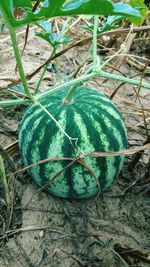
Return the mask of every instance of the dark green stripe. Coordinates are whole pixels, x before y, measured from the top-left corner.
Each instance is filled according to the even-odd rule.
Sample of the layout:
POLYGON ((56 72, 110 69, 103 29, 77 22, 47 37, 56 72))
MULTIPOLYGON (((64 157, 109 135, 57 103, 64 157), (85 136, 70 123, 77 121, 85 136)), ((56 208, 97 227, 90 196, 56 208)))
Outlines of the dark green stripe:
MULTIPOLYGON (((50 145, 52 142, 52 140, 59 130, 58 127, 55 122, 51 119, 48 122, 46 128, 45 126, 45 130, 43 138, 41 144, 39 145, 39 149, 40 159, 46 159, 48 156, 48 150, 50 149, 50 145)), ((47 177, 45 176, 46 172, 46 164, 43 164, 41 165, 40 166, 40 177, 42 177, 42 182, 41 180, 42 185, 49 181, 49 178, 54 178, 50 176, 52 175, 50 173, 49 177, 47 177)), ((57 115, 55 112, 55 118, 58 122, 59 120, 60 115, 61 117, 62 107, 59 107, 59 111, 57 106, 57 115)), ((52 162, 48 163, 47 164, 52 164, 50 163, 52 162)), ((47 116, 48 118, 48 115, 47 116)))
MULTIPOLYGON (((109 146, 108 150, 111 151, 116 151, 120 150, 120 144, 118 144, 118 140, 116 138, 112 133, 105 122, 101 117, 96 114, 94 114, 94 117, 97 122, 99 122, 104 133, 107 137, 107 140, 109 144, 109 146)), ((117 177, 118 173, 118 169, 120 165, 121 160, 121 156, 118 156, 114 157, 114 166, 116 171, 114 177, 114 178, 117 177)), ((105 186, 105 183, 103 183, 101 184, 105 186)))
MULTIPOLYGON (((93 122, 92 122, 90 117, 83 111, 81 111, 77 106, 75 112, 79 114, 81 116, 85 126, 86 126, 87 130, 88 135, 89 133, 89 138, 91 143, 94 147, 95 151, 99 151, 104 152, 104 148, 102 144, 102 141, 100 137, 100 134, 98 133, 93 125, 93 122), (98 145, 99 143, 99 147, 98 145)), ((102 187, 105 185, 106 178, 107 174, 107 163, 105 158, 100 157, 96 160, 97 162, 97 166, 101 166, 97 168, 99 168, 103 171, 102 172, 100 176, 100 180, 99 181, 102 187)))
MULTIPOLYGON (((30 140, 26 140, 25 138, 26 146, 27 146, 26 155, 28 160, 28 164, 32 164, 33 162, 32 158, 33 148, 35 145, 35 144, 39 138, 41 134, 41 132, 46 131, 46 128, 49 123, 47 119, 46 123, 45 120, 44 121, 42 117, 39 123, 35 129, 34 130, 32 134, 32 139, 30 140)), ((44 158, 41 158, 40 151, 37 155, 37 161, 44 158)))
POLYGON ((55 102, 60 101, 61 97, 61 94, 53 94, 41 100, 40 103, 43 105, 48 104, 48 102, 53 102, 51 103, 55 102))
POLYGON ((80 102, 82 106, 83 105, 86 104, 85 103, 85 100, 86 100, 86 103, 90 105, 92 104, 92 108, 94 104, 94 107, 97 107, 97 109, 102 108, 104 110, 101 106, 101 104, 108 107, 108 108, 110 107, 120 116, 120 120, 124 121, 123 117, 121 113, 117 107, 111 100, 108 102, 107 100, 109 100, 107 97, 105 102, 105 99, 104 98, 94 99, 96 98, 91 99, 93 98, 89 98, 89 99, 83 99, 83 104, 82 104, 82 98, 80 102))
MULTIPOLYGON (((34 130, 32 135, 32 139, 30 140, 26 140, 26 137, 27 136, 23 136, 22 139, 23 141, 24 139, 26 147, 28 142, 28 147, 27 148, 25 157, 27 158, 28 162, 28 164, 32 164, 33 162, 32 157, 33 149, 35 145, 37 140, 39 140, 41 133, 42 132, 44 131, 45 133, 41 141, 39 148, 39 152, 37 155, 37 161, 40 160, 47 158, 47 149, 49 148, 50 138, 51 137, 53 137, 52 132, 53 129, 56 128, 56 131, 58 129, 54 121, 44 112, 39 123, 34 130), (53 127, 52 128, 52 123, 55 126, 53 127), (43 139, 44 142, 42 142, 43 139), (50 131, 47 130, 49 129, 50 131), (49 143, 48 141, 49 139, 49 143)), ((44 169, 46 164, 42 164, 41 166, 40 164, 40 171, 39 175, 40 175, 43 181, 44 177, 43 172, 41 176, 41 169, 42 171, 44 166, 44 169)), ((60 113, 60 109, 59 107, 59 111, 57 107, 57 113, 61 114, 60 113)), ((30 129, 29 125, 31 124, 28 125, 29 129, 30 129)), ((23 146, 23 145, 21 146, 22 148, 23 146)))
MULTIPOLYGON (((72 167, 67 169, 65 175, 69 180, 68 183, 68 185, 70 189, 69 196, 67 197, 78 197, 80 194, 80 192, 77 192, 74 188, 74 183, 77 181, 74 181, 74 175, 73 168, 77 167, 80 171, 82 174, 83 183, 85 184, 84 189, 84 193, 82 194, 88 194, 88 191, 89 181, 87 178, 87 173, 89 176, 89 171, 88 171, 83 167, 80 165, 79 167, 79 164, 75 163, 72 167), (70 180, 69 178, 70 176, 70 180)), ((78 146, 80 149, 80 144, 82 140, 82 128, 80 129, 74 118, 75 113, 77 114, 76 110, 74 106, 69 106, 67 110, 67 120, 66 131, 70 136, 74 137, 78 137, 78 146), (70 123, 71 121, 71 125, 70 127, 70 123)), ((70 145, 68 140, 65 141, 67 142, 64 142, 63 154, 67 157, 75 157, 78 155, 75 155, 75 149, 70 145)), ((80 112, 78 115, 82 118, 80 114, 80 112)))
MULTIPOLYGON (((22 124, 26 119, 27 118, 32 114, 32 117, 33 115, 35 119, 35 117, 36 111, 39 110, 39 106, 34 104, 30 104, 26 110, 24 116, 23 115, 23 119, 21 123, 22 124)), ((47 98, 41 101, 40 103, 45 106, 45 104, 46 104, 51 101, 50 105, 56 101, 58 99, 60 102, 60 98, 58 97, 51 96, 51 99, 47 98)), ((55 104, 56 106, 56 103, 55 104)))
MULTIPOLYGON (((117 119, 113 116, 106 110, 105 110, 101 107, 100 103, 99 103, 95 104, 94 102, 87 104, 85 101, 84 104, 81 104, 80 108, 82 109, 83 106, 82 105, 84 105, 84 110, 88 112, 89 108, 94 118, 94 116, 99 114, 99 119, 103 113, 112 123, 113 127, 117 129, 119 131, 122 138, 123 144, 123 148, 126 148, 127 146, 127 138, 125 130, 123 121, 117 119), (97 109, 97 113, 95 113, 94 109, 96 108, 97 109), (99 106, 97 105, 99 104, 99 106)), ((110 129, 108 127, 107 131, 109 135, 110 133, 110 129)), ((120 114, 116 108, 116 112, 117 112, 119 116, 120 114)), ((104 105, 106 104, 102 101, 101 103, 104 105)), ((107 105, 108 107, 109 109, 109 105, 107 105)), ((114 108, 113 104, 112 107, 113 108, 114 108)), ((111 133, 112 135, 112 132, 111 133)))
MULTIPOLYGON (((30 115, 32 111, 32 115, 29 121, 27 126, 29 130, 30 129, 31 129, 34 124, 34 122, 36 122, 40 117, 42 121, 46 122, 48 120, 48 114, 44 113, 46 112, 42 110, 40 106, 36 106, 36 110, 35 109, 34 105, 32 110, 32 106, 30 109, 25 116, 24 116, 20 126, 20 129, 22 129, 22 126, 25 122, 27 118, 28 121, 28 118, 30 115), (41 110, 41 112, 37 114, 36 113, 37 110, 38 111, 41 110), (47 119, 44 118, 46 118, 47 116, 47 119), (34 113, 33 111, 34 109, 34 113)), ((45 108, 55 117, 55 114, 58 113, 59 107, 60 109, 59 105, 56 104, 58 103, 53 103, 55 104, 49 104, 51 105, 45 108)), ((23 140, 25 135, 26 138, 27 131, 26 133, 26 128, 23 130, 21 130, 21 133, 23 140)), ((42 128, 38 128, 39 126, 38 125, 35 129, 36 132, 37 127, 40 132, 40 130, 42 128)), ((49 119, 51 120, 50 116, 49 119)), ((43 124, 44 126, 44 123, 43 124)), ((29 140, 28 141, 29 143, 29 140)))
POLYGON ((101 96, 105 96, 103 93, 96 90, 94 90, 90 88, 83 87, 79 87, 76 91, 75 93, 75 97, 80 99, 85 96, 87 96, 89 99, 89 97, 91 98, 93 96, 97 96, 97 97, 101 96))
MULTIPOLYGON (((52 120, 50 125, 49 122, 45 128, 45 130, 44 134, 43 139, 39 147, 39 153, 41 161, 43 159, 44 159, 48 158, 48 151, 50 147, 50 144, 55 135, 58 131, 58 127, 57 126, 53 124, 53 128, 52 125, 52 120)), ((50 172, 49 177, 46 176, 46 164, 54 164, 50 162, 45 164, 40 165, 40 169, 39 174, 41 178, 41 185, 43 185, 51 179, 47 179, 50 178, 54 178, 52 177, 50 172)))
MULTIPOLYGON (((76 137, 81 135, 81 134, 74 120, 74 107, 72 106, 66 106, 66 126, 65 130, 68 135, 72 137, 76 137), (70 124, 71 121, 71 126, 70 124)), ((64 173, 64 177, 66 178, 66 182, 69 188, 68 196, 66 197, 70 198, 75 197, 79 194, 75 191, 74 186, 73 167, 75 165, 72 165, 72 166, 66 169, 64 173)), ((70 142, 66 136, 64 136, 64 141, 62 145, 62 153, 64 156, 65 157, 73 157, 74 151, 75 151, 74 147, 70 144, 70 142)), ((67 167, 65 166, 68 165, 68 162, 64 162, 66 161, 62 162, 63 167, 67 167)))

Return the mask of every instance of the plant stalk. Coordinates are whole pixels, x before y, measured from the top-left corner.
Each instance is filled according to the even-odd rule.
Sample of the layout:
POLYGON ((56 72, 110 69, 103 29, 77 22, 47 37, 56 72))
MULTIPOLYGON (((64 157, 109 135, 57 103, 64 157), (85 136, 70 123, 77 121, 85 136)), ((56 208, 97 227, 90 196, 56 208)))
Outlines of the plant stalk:
MULTIPOLYGON (((42 82, 47 69, 49 65, 49 64, 48 62, 45 66, 40 78, 37 85, 35 90, 35 94, 37 94, 41 85, 42 82)), ((58 47, 54 47, 51 54, 50 58, 51 58, 55 55, 57 48, 58 47)))
POLYGON ((23 67, 19 50, 17 42, 16 32, 15 29, 11 24, 7 15, 0 2, 0 8, 4 17, 5 22, 8 27, 12 43, 15 56, 17 65, 19 72, 20 78, 26 94, 31 101, 33 102, 35 101, 33 95, 32 95, 28 86, 25 74, 23 67))
POLYGON ((16 33, 13 27, 9 24, 8 27, 9 25, 9 30, 13 46, 15 56, 17 65, 19 72, 22 84, 24 88, 24 90, 26 94, 30 99, 33 103, 34 102, 34 98, 30 91, 29 87, 28 86, 26 78, 23 67, 20 54, 19 49, 17 43, 16 33))
POLYGON ((47 91, 40 94, 39 93, 36 97, 36 100, 39 100, 44 98, 62 89, 79 84, 83 84, 82 83, 91 79, 95 77, 100 77, 110 79, 117 81, 118 81, 130 84, 137 86, 139 86, 140 85, 142 89, 142 87, 150 90, 150 84, 144 82, 140 83, 140 81, 134 79, 126 78, 126 77, 113 74, 102 71, 99 71, 99 73, 97 69, 97 71, 93 71, 89 74, 85 75, 83 75, 80 77, 65 83, 65 84, 58 85, 51 88, 52 89, 47 91))
POLYGON ((94 25, 93 40, 93 61, 95 68, 97 64, 97 32, 98 26, 99 16, 94 16, 94 25))
MULTIPOLYGON (((150 84, 143 82, 141 83, 140 81, 122 76, 117 75, 109 73, 102 71, 94 71, 89 74, 85 75, 83 75, 80 77, 65 83, 52 87, 46 91, 40 94, 38 94, 33 98, 36 100, 40 100, 62 89, 77 85, 78 84, 82 84, 82 83, 91 79, 95 77, 100 77, 110 79, 121 82, 131 84, 136 86, 140 86, 142 88, 149 89, 150 91, 150 84)), ((19 100, 14 100, 0 101, 0 107, 10 106, 15 105, 26 104, 30 103, 29 100, 25 100, 17 99, 19 100)))
POLYGON ((73 97, 75 92, 78 87, 78 84, 74 84, 76 85, 72 86, 64 100, 64 104, 67 104, 68 105, 73 103, 73 97))
POLYGON ((23 104, 26 105, 30 104, 30 100, 26 99, 17 99, 15 100, 8 100, 0 101, 0 107, 3 107, 1 108, 5 107, 14 106, 23 104))

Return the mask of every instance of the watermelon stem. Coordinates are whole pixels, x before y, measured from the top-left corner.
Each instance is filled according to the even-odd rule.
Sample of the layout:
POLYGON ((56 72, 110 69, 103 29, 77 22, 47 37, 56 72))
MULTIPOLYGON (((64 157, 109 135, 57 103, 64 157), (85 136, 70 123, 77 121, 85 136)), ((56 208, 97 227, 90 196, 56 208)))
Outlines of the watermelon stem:
POLYGON ((63 101, 64 104, 66 105, 70 105, 74 103, 73 97, 75 92, 78 87, 79 89, 79 84, 74 84, 76 85, 73 85, 69 91, 69 92, 66 97, 63 101))
MULTIPOLYGON (((146 83, 147 82, 142 82, 142 85, 139 80, 137 80, 119 75, 108 73, 97 68, 89 74, 83 75, 73 80, 71 80, 63 84, 58 85, 53 87, 51 87, 51 89, 46 91, 42 93, 37 95, 36 98, 37 100, 41 100, 59 90, 72 86, 76 86, 80 84, 83 84, 84 82, 96 77, 98 77, 110 79, 117 81, 119 81, 130 84, 138 86, 140 85, 142 87, 150 90, 150 84, 146 83)), ((65 97, 68 99, 68 96, 65 97)), ((0 101, 0 105, 1 107, 1 103, 0 101)), ((72 90, 71 88, 70 91, 72 90)))

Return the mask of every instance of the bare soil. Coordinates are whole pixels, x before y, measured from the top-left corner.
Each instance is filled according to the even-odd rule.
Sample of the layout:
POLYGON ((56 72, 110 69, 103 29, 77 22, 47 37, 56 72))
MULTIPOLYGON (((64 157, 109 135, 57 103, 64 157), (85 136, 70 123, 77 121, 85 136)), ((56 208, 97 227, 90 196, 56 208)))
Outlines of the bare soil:
MULTIPOLYGON (((150 157, 149 150, 145 150, 137 154, 126 156, 125 165, 117 180, 113 186, 96 198, 87 200, 67 200, 54 197, 42 191, 36 186, 26 171, 15 176, 11 175, 16 170, 23 167, 18 149, 13 149, 11 153, 11 160, 1 151, 4 161, 9 184, 12 202, 11 211, 7 212, 3 185, 0 183, 0 267, 61 267, 76 267, 80 266, 91 267, 120 267, 127 266, 146 267, 150 266, 150 157)), ((143 145, 148 139, 150 132, 150 91, 145 89, 141 89, 137 100, 135 88, 125 83, 118 91, 113 100, 122 112, 128 131, 129 147, 143 145), (148 125, 146 129, 144 119, 148 125)), ((42 86, 42 90, 54 84, 69 74, 84 62, 87 52, 90 48, 91 42, 79 46, 75 46, 58 59, 60 73, 56 75, 57 64, 55 60, 46 74, 42 86)), ((8 90, 8 85, 12 82, 1 80, 5 78, 17 79, 14 69, 15 63, 10 40, 7 33, 0 33, 0 76, 1 100, 13 98, 13 93, 8 90)), ((25 109, 23 105, 16 107, 0 108, 0 143, 3 149, 17 141, 18 127, 25 109)), ((48 44, 35 37, 31 30, 25 51, 22 57, 26 73, 29 74, 45 61, 50 56, 50 49, 48 44)), ((139 63, 131 62, 131 58, 120 57, 112 62, 112 66, 116 67, 124 74, 130 76, 135 74, 139 76, 144 61, 138 59, 139 63)), ((149 40, 145 39, 150 37, 147 33, 135 34, 130 44, 128 53, 147 56, 146 51, 150 49, 149 40)), ((117 49, 126 36, 122 35, 117 38, 105 36, 98 41, 99 49, 99 57, 103 62, 103 57, 111 53, 110 48, 117 49)), ((110 97, 119 83, 96 78, 86 84, 103 91, 110 97)), ((76 41, 87 36, 77 25, 71 30, 70 34, 76 41)), ((41 72, 29 80, 29 86, 33 89, 40 76, 41 72)), ((17 37, 22 49, 24 39, 22 33, 17 37)), ((150 82, 148 74, 143 78, 150 82)), ((149 66, 146 73, 150 73, 149 66)), ((118 71, 107 69, 116 73, 118 71)))

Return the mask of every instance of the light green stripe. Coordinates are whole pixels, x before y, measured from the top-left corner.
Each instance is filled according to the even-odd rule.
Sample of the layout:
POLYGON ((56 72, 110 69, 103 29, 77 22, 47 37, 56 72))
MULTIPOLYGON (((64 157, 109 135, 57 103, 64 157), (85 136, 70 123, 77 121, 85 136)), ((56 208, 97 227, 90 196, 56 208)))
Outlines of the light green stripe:
MULTIPOLYGON (((76 154, 74 154, 74 157, 85 154, 95 151, 95 149, 91 142, 87 129, 87 128, 82 119, 82 116, 75 111, 74 118, 74 120, 77 128, 78 126, 81 132, 80 141, 80 147, 75 150, 76 152, 76 154)), ((86 170, 84 167, 77 165, 73 168, 74 183, 74 187, 77 192, 80 187, 83 191, 84 194, 85 192, 85 187, 88 189, 84 181, 84 178, 81 170, 86 171, 86 170)), ((96 174, 97 178, 100 174, 100 169, 97 165, 97 163, 96 158, 87 158, 82 161, 96 174)), ((94 189, 96 187, 96 183, 95 179, 92 174, 88 173, 90 174, 86 174, 86 180, 90 179, 90 188, 93 186, 94 189)))
MULTIPOLYGON (((85 97, 85 102, 90 108, 90 105, 92 109, 93 110, 94 110, 97 114, 100 109, 101 109, 109 113, 111 116, 120 121, 120 119, 123 123, 123 120, 119 113, 119 110, 116 111, 115 109, 117 109, 117 108, 113 102, 112 102, 108 99, 104 97, 101 98, 93 97, 94 98, 93 102, 93 106, 92 107, 91 104, 92 106, 92 100, 88 101, 87 97, 86 99, 85 97), (99 101, 101 100, 101 99, 106 102, 106 105, 105 105, 99 101), (95 105, 97 104, 97 106, 94 106, 95 105)), ((84 104, 84 98, 82 100, 83 102, 83 106, 84 104)))
MULTIPOLYGON (((62 146, 65 138, 67 138, 61 130, 57 126, 54 126, 58 128, 58 129, 57 133, 52 137, 51 142, 49 146, 47 157, 48 158, 64 157, 62 150, 62 146)), ((56 179, 57 183, 54 185, 52 182, 51 187, 52 191, 58 193, 59 190, 61 193, 62 194, 66 193, 65 194, 69 191, 69 187, 67 185, 65 177, 64 179, 64 174, 62 174, 56 179)), ((56 173, 62 169, 62 161, 54 162, 53 161, 48 164, 46 164, 45 169, 45 176, 50 178, 51 180, 55 175, 56 173)), ((61 112, 59 116, 58 122, 62 127, 65 131, 66 125, 66 112, 65 110, 61 112)), ((68 145, 70 145, 71 147, 71 145, 68 139, 68 145)))
MULTIPOLYGON (((106 177, 105 176, 106 182, 107 184, 111 184, 112 183, 114 179, 113 180, 116 170, 114 166, 115 162, 115 158, 113 157, 106 157, 107 172, 106 177)), ((101 140, 103 144, 104 151, 110 151, 110 143, 108 137, 103 131, 100 126, 100 124, 96 121, 94 121, 94 117, 92 120, 95 128, 96 130, 100 135, 101 140)), ((100 152, 99 150, 96 152, 100 152)))
POLYGON ((118 149, 120 149, 120 150, 124 148, 123 145, 122 135, 121 134, 119 130, 115 127, 114 126, 111 121, 108 117, 102 114, 101 116, 107 126, 108 129, 111 133, 115 139, 118 145, 118 149))

